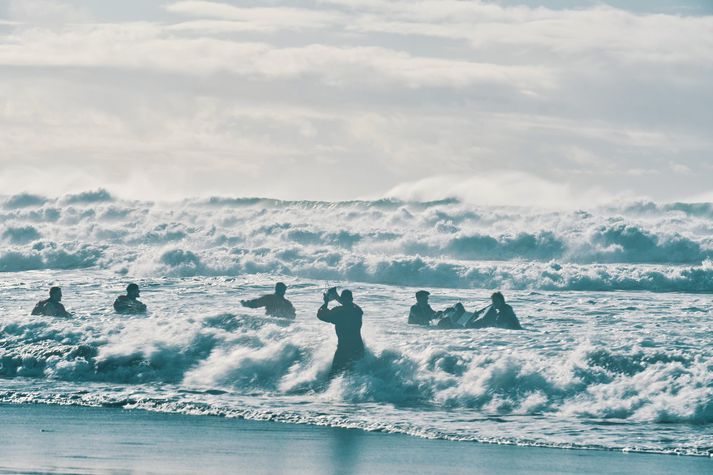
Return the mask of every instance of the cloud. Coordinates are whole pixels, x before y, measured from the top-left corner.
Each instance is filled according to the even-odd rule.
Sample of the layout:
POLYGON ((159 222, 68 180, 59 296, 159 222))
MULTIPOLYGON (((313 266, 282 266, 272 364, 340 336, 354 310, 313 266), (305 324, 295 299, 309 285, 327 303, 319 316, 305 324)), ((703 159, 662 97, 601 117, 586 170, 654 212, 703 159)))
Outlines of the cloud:
MULTIPOLYGON (((505 7, 491 3, 479 2, 446 1, 370 2, 335 1, 330 3, 352 6, 357 16, 349 28, 356 31, 394 33, 409 36, 429 36, 467 41, 475 50, 480 51, 503 47, 516 48, 530 59, 546 54, 582 60, 581 55, 593 55, 623 62, 629 61, 687 63, 697 64, 713 59, 713 16, 695 17, 654 14, 638 14, 610 7, 554 10, 545 8, 505 7)), ((516 59, 509 55, 508 60, 516 59)))
MULTIPOLYGON (((348 19, 336 12, 284 7, 255 7, 245 8, 217 2, 201 1, 179 1, 166 6, 167 11, 178 14, 205 19, 231 20, 222 22, 223 27, 230 24, 238 28, 242 27, 248 30, 271 32, 281 30, 296 30, 327 27, 345 23, 348 19)), ((205 26, 211 26, 208 22, 205 26)))
POLYGON ((66 23, 76 23, 90 21, 92 17, 87 9, 56 0, 9 0, 5 8, 7 14, 14 24, 18 24, 25 23, 35 25, 43 25, 48 26, 66 23))
POLYGON ((19 33, 12 43, 0 44, 0 64, 17 66, 110 67, 164 71, 189 75, 227 73, 254 78, 279 79, 313 76, 328 84, 337 85, 369 82, 377 85, 386 83, 399 84, 409 87, 462 87, 483 82, 532 89, 553 87, 554 77, 546 68, 502 65, 469 61, 414 56, 403 52, 380 47, 338 47, 318 44, 281 48, 265 43, 233 41, 213 38, 171 38, 161 26, 145 24, 127 24, 123 25, 93 25, 60 32, 45 30, 31 30, 19 33))
POLYGON ((53 2, 46 9, 53 21, 33 20, 30 12, 41 3, 12 2, 14 12, 0 29, 0 156, 0 185, 9 192, 59 193, 100 187, 154 197, 215 192, 324 199, 380 195, 402 183, 412 183, 437 175, 473 176, 497 170, 535 179, 512 179, 519 187, 533 186, 547 203, 568 199, 569 190, 603 189, 615 195, 625 192, 668 200, 708 190, 711 110, 713 66, 712 16, 650 15, 602 6, 554 9, 486 2, 437 1, 391 2, 375 0, 283 3, 177 1, 153 8, 133 3, 73 12, 74 4, 53 2), (686 170, 690 172, 653 174, 651 170, 686 170), (559 184, 545 187, 537 179, 559 184))

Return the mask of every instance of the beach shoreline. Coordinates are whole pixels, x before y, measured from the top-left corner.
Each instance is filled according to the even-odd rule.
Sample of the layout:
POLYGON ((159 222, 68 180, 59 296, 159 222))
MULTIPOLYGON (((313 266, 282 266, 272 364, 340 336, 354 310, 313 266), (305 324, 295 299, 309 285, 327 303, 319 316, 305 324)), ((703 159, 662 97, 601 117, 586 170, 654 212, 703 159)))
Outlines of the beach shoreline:
POLYGON ((228 473, 309 473, 313 474, 412 473, 540 473, 710 473, 713 463, 711 458, 585 450, 541 448, 422 439, 399 434, 367 432, 361 430, 204 416, 159 413, 135 410, 73 406, 0 404, 0 418, 3 422, 4 443, 0 445, 0 473, 228 473))

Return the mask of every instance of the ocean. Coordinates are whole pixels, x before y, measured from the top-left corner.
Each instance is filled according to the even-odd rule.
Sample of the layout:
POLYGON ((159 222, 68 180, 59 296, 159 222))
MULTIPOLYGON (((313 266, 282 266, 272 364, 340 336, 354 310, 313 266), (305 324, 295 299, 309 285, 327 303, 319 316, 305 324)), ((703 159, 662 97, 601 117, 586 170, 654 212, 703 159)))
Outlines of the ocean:
POLYGON ((393 199, 345 202, 284 201, 253 198, 208 198, 159 203, 119 199, 102 190, 54 198, 28 194, 0 197, 0 402, 99 406, 357 428, 431 438, 506 444, 713 456, 713 238, 713 204, 630 202, 575 210, 477 206, 455 199, 412 203, 393 199), (439 330, 406 325, 408 310, 418 289, 431 290, 431 305, 438 310, 461 301, 469 311, 487 305, 491 291, 502 290, 525 330, 439 330), (336 343, 333 326, 315 319, 323 291, 330 286, 349 288, 364 311, 363 333, 368 353, 351 373, 332 379, 327 376, 336 343), (277 280, 284 281, 298 314, 294 322, 271 318, 240 306, 240 300, 270 292, 277 280), (138 283, 150 312, 144 316, 117 316, 110 305, 130 281, 138 283), (28 315, 53 284, 63 287, 63 303, 74 316, 68 319, 28 315))

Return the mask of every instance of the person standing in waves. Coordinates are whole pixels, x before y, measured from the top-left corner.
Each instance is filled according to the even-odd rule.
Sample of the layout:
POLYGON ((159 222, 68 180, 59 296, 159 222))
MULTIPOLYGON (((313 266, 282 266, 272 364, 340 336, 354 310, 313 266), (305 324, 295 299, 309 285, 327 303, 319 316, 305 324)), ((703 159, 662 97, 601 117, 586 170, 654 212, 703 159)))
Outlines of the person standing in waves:
POLYGON ((242 306, 250 308, 258 308, 265 307, 265 315, 281 318, 290 319, 294 319, 296 315, 295 309, 291 302, 285 298, 287 287, 285 283, 279 282, 275 285, 275 293, 264 295, 258 298, 250 300, 241 300, 242 306))
POLYGON ((441 317, 443 312, 439 311, 437 312, 432 309, 428 302, 430 293, 424 290, 420 290, 415 294, 417 303, 410 308, 408 319, 408 324, 420 325, 425 326, 429 326, 431 321, 441 317))
POLYGON ((34 316, 41 315, 65 318, 69 318, 73 315, 67 311, 61 302, 62 298, 62 292, 60 287, 51 287, 49 293, 49 298, 38 302, 30 314, 34 316))
POLYGON ((130 283, 126 289, 126 295, 118 296, 114 303, 113 307, 118 314, 137 314, 146 313, 147 306, 137 299, 140 297, 140 291, 138 285, 134 283, 130 283))
POLYGON ((359 306, 353 303, 352 291, 344 289, 336 300, 341 304, 331 309, 328 306, 330 299, 328 293, 324 293, 324 303, 317 312, 317 318, 322 321, 334 324, 338 340, 337 347, 333 360, 330 374, 335 375, 351 368, 355 362, 364 356, 364 344, 361 336, 361 332, 363 311, 359 306))
POLYGON ((481 311, 475 312, 473 318, 466 326, 468 328, 484 328, 491 327, 515 330, 521 330, 522 327, 514 311, 511 306, 505 303, 505 298, 501 292, 496 292, 491 295, 492 304, 484 316, 480 316, 481 311))

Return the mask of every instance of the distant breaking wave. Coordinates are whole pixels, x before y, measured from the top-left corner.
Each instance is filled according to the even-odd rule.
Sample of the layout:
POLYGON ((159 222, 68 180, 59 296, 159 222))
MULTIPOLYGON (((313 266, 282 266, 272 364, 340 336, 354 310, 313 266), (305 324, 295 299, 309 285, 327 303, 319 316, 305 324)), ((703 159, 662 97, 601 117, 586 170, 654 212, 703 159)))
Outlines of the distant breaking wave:
POLYGON ((713 205, 709 203, 633 203, 575 211, 558 211, 530 208, 472 206, 453 199, 428 202, 409 202, 392 199, 338 202, 280 200, 257 198, 212 198, 160 203, 119 200, 103 189, 55 198, 26 194, 0 198, 0 273, 32 270, 102 268, 121 275, 186 276, 272 273, 306 278, 431 287, 575 290, 629 290, 709 292, 713 289, 713 205))

